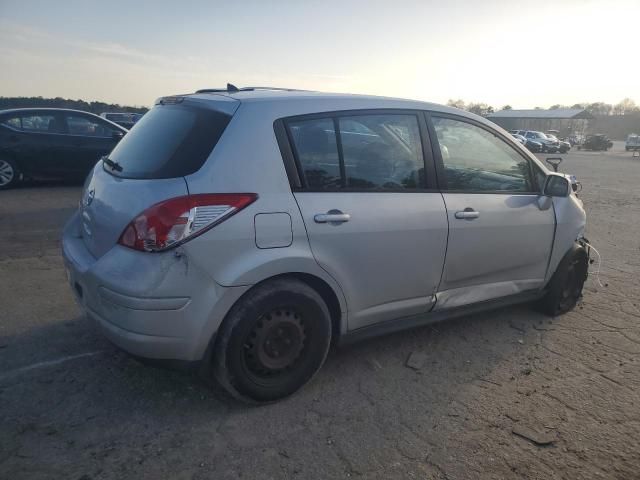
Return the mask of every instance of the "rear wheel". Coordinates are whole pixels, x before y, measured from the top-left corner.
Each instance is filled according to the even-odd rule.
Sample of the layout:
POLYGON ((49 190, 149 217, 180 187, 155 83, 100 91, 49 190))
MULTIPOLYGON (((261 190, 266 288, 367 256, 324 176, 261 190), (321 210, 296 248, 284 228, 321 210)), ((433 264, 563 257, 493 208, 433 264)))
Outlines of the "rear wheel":
POLYGON ((12 160, 6 159, 0 159, 0 190, 5 189, 11 188, 17 184, 20 178, 20 174, 18 169, 16 165, 12 160))
POLYGON ((328 308, 320 295, 305 283, 292 279, 278 279, 255 287, 232 308, 224 322, 214 350, 213 373, 218 383, 236 398, 255 403, 275 401, 295 392, 311 379, 324 363, 331 340, 331 320, 328 308))
POLYGON ((588 274, 588 265, 589 263, 587 251, 580 245, 576 245, 565 257, 560 263, 549 284, 546 295, 540 300, 539 305, 540 309, 545 313, 551 316, 557 316, 565 313, 573 309, 582 295, 582 290, 588 274))

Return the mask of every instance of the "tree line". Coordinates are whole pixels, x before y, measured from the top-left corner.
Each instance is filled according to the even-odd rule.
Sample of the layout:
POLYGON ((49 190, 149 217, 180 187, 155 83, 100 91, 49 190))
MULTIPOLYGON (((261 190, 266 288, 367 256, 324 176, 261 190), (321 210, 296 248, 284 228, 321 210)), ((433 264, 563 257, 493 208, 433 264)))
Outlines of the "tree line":
POLYGON ((63 108, 79 110, 90 112, 96 114, 107 112, 144 113, 149 110, 144 107, 125 106, 118 104, 111 104, 103 102, 66 99, 60 97, 52 98, 44 98, 40 96, 36 97, 0 97, 0 110, 15 108, 63 108))
MULTIPOLYGON (((60 97, 52 98, 39 97, 0 97, 0 110, 14 108, 66 108, 86 111, 97 114, 104 112, 146 113, 148 109, 144 107, 126 106, 96 101, 89 102, 82 100, 65 99, 60 97)), ((570 105, 555 104, 548 108, 553 110, 563 108, 584 109, 595 116, 626 115, 640 116, 640 107, 631 98, 626 98, 614 105, 603 102, 581 103, 570 105)), ((497 111, 491 105, 481 102, 471 102, 467 103, 461 99, 450 99, 446 105, 468 111, 483 116, 497 111)), ((500 110, 512 110, 512 105, 504 105, 500 110)), ((534 107, 540 110, 541 107, 534 107)))
MULTIPOLYGON (((550 110, 564 108, 579 109, 583 109, 595 116, 626 115, 640 116, 640 107, 631 98, 626 98, 614 105, 603 102, 583 103, 578 103, 571 105, 556 104, 549 107, 550 110)), ((461 99, 450 99, 446 105, 464 110, 483 116, 492 113, 496 110, 491 106, 485 103, 476 103, 474 102, 466 103, 461 99)), ((512 110, 512 105, 505 105, 499 110, 512 110)), ((540 107, 535 107, 535 109, 543 109, 540 107)))

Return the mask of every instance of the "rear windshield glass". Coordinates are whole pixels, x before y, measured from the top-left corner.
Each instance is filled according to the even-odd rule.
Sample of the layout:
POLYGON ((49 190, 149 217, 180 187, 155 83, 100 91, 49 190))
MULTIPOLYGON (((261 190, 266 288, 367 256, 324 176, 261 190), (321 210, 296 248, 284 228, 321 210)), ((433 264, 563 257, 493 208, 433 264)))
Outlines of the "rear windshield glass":
POLYGON ((141 118, 117 145, 109 155, 109 161, 105 161, 105 169, 114 175, 127 178, 151 179, 181 177, 195 172, 202 166, 221 136, 231 117, 218 111, 181 104, 182 105, 157 105, 141 118))

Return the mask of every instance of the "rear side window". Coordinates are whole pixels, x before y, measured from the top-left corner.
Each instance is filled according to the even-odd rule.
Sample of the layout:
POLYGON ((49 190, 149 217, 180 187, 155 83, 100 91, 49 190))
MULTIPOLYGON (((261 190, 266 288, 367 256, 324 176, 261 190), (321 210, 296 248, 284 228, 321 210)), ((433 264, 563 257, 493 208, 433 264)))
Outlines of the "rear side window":
POLYGON ((307 187, 314 190, 331 190, 343 187, 334 123, 332 119, 318 119, 289 123, 290 133, 297 152, 298 160, 304 174, 307 187))
POLYGON ((359 115, 288 122, 288 127, 295 154, 304 177, 305 189, 316 191, 347 190, 352 191, 371 191, 400 190, 424 188, 424 162, 418 121, 416 115, 390 114, 359 115))
POLYGON ((229 115, 210 109, 180 104, 178 105, 157 105, 141 118, 117 145, 109 155, 109 159, 116 164, 116 168, 104 166, 113 174, 121 177, 143 179, 173 178, 191 174, 201 168, 222 135, 231 118, 229 115))
POLYGON ((411 115, 364 115, 351 117, 342 117, 338 119, 343 152, 347 187, 367 189, 393 189, 422 188, 424 173, 424 165, 420 135, 417 118, 411 115))

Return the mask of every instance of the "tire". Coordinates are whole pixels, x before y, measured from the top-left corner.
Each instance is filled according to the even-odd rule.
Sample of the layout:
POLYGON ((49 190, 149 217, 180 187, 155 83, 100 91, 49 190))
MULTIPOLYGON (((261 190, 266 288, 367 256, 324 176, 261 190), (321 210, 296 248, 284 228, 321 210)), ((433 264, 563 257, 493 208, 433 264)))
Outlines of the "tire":
POLYGON ((541 311, 546 314, 555 317, 571 311, 575 306, 582 295, 582 290, 588 274, 589 257, 585 248, 581 245, 575 244, 573 248, 567 253, 558 266, 547 287, 547 292, 544 297, 540 300, 538 306, 541 311))
POLYGON ((8 189, 13 187, 20 181, 21 177, 20 171, 14 161, 7 159, 0 159, 0 190, 8 189))
POLYGON ((276 401, 294 393, 311 380, 324 363, 331 343, 332 324, 328 307, 318 292, 306 284, 297 280, 284 278, 270 281, 257 286, 238 301, 226 316, 214 346, 212 372, 216 381, 235 398, 248 403, 264 403, 276 401))

